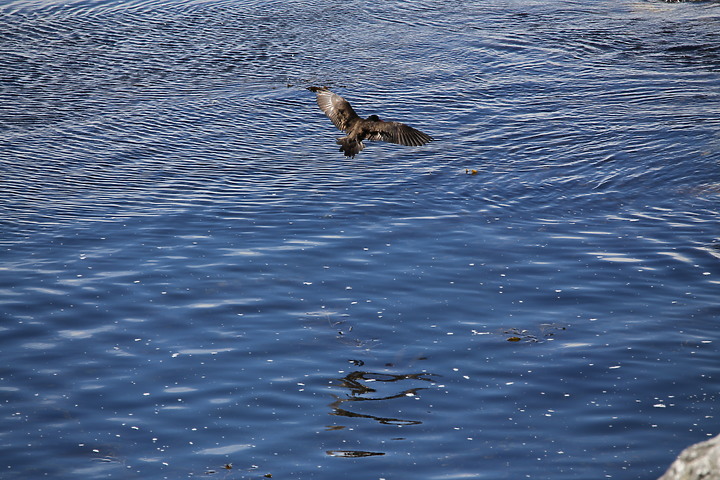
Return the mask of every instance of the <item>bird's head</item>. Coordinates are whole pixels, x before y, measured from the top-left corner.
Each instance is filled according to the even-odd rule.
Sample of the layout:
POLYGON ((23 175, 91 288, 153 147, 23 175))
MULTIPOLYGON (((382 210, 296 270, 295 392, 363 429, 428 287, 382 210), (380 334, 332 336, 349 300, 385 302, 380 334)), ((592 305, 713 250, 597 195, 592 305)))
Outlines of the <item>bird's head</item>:
POLYGON ((367 120, 374 121, 383 121, 376 115, 369 115, 371 116, 367 117, 367 120))

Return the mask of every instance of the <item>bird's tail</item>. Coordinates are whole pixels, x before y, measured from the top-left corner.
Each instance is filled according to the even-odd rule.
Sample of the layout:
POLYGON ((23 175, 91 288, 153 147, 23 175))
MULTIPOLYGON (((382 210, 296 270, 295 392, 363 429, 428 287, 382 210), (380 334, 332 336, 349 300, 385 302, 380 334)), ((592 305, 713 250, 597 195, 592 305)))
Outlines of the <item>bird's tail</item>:
POLYGON ((337 139, 336 143, 341 146, 339 150, 343 152, 345 156, 349 157, 353 157, 365 148, 364 142, 360 141, 351 140, 346 136, 337 139))

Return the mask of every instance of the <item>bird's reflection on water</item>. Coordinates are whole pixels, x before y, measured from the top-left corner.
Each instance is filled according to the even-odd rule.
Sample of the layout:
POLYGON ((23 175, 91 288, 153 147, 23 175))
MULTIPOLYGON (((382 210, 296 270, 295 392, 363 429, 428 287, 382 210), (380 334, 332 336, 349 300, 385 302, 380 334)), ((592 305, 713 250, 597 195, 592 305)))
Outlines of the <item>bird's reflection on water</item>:
POLYGON ((377 396, 368 396, 377 392, 377 388, 370 387, 368 383, 378 382, 391 383, 412 380, 418 380, 432 383, 434 374, 425 373, 405 374, 400 375, 355 371, 339 379, 341 387, 349 389, 350 393, 344 397, 334 396, 336 400, 329 405, 332 409, 331 415, 358 418, 365 418, 372 419, 382 424, 397 425, 414 425, 421 424, 421 421, 357 413, 341 407, 348 402, 364 402, 371 401, 375 402, 415 396, 425 387, 417 387, 401 390, 389 395, 377 396))
POLYGON ((340 457, 351 458, 355 458, 386 455, 384 452, 374 452, 355 450, 328 450, 326 453, 331 456, 340 457))
MULTIPOLYGON (((434 379, 437 375, 429 373, 395 374, 379 373, 360 371, 354 371, 343 377, 339 378, 339 386, 349 389, 349 393, 344 396, 334 395, 335 401, 329 405, 332 410, 329 414, 349 418, 364 418, 373 420, 384 425, 406 426, 422 424, 421 420, 413 419, 403 419, 390 416, 381 416, 355 412, 350 410, 351 406, 348 402, 378 402, 411 397, 417 398, 419 392, 427 387, 417 387, 405 388, 400 390, 396 388, 388 395, 377 395, 380 385, 384 386, 398 382, 403 382, 400 387, 406 386, 408 381, 412 382, 419 381, 434 383, 434 379)), ((353 458, 384 455, 384 452, 374 452, 359 450, 327 450, 327 455, 339 457, 353 458)), ((344 427, 336 425, 328 427, 328 430, 338 430, 344 427)))

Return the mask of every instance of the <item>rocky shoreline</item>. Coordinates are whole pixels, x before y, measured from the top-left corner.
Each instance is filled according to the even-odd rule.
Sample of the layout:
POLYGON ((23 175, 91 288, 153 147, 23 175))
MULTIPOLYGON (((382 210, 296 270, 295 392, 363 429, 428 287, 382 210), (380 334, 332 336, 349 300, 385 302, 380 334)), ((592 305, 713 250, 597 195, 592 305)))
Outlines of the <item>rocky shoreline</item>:
POLYGON ((692 445, 681 452, 677 458, 663 475, 657 480, 720 480, 720 435, 719 435, 708 440, 692 445))

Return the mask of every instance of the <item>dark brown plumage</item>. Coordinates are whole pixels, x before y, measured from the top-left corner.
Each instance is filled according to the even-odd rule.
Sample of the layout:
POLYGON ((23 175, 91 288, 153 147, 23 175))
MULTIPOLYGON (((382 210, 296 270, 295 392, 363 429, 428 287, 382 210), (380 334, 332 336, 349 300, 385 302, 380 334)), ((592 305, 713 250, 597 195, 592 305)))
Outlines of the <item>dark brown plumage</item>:
POLYGON ((346 136, 337 139, 336 143, 340 146, 340 150, 348 157, 353 157, 366 147, 362 140, 379 140, 409 146, 421 146, 433 140, 430 136, 402 123, 393 121, 383 121, 376 115, 372 115, 365 119, 360 118, 349 103, 342 97, 324 88, 310 88, 317 93, 317 103, 320 108, 331 120, 338 129, 346 132, 346 136))

